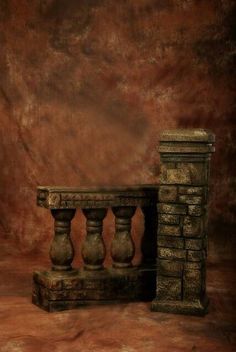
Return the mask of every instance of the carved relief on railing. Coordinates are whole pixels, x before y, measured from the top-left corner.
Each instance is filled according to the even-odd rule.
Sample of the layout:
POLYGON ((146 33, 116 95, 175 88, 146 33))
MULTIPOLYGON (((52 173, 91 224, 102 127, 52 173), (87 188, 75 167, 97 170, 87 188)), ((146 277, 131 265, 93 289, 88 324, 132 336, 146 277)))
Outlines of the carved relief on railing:
POLYGON ((119 206, 155 206, 155 202, 156 186, 151 186, 139 186, 114 188, 99 188, 90 190, 86 188, 51 187, 38 187, 37 196, 37 205, 50 209, 81 208, 93 208, 119 206))

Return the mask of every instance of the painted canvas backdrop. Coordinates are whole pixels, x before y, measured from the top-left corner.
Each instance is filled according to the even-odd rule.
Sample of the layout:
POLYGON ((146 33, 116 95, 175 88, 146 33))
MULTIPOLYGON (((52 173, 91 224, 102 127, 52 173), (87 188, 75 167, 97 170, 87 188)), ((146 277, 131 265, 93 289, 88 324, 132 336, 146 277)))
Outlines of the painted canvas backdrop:
MULTIPOLYGON (((212 162, 209 225, 210 256, 214 259, 233 259, 235 244, 235 141, 236 137, 235 114, 235 84, 234 75, 235 53, 235 3, 230 0, 158 0, 107 0, 33 0, 0 0, 0 129, 0 233, 2 245, 9 254, 17 252, 26 253, 42 252, 47 253, 52 234, 52 221, 48 211, 36 207, 36 185, 56 185, 77 186, 82 185, 156 183, 159 177, 159 158, 157 149, 160 133, 163 129, 178 128, 208 128, 216 134, 216 150, 212 162)), ((73 224, 73 239, 78 248, 84 235, 84 219, 79 213, 73 224)), ((138 211, 134 219, 133 234, 138 248, 143 229, 142 214, 138 211)), ((108 246, 114 231, 113 218, 110 213, 105 221, 108 246)))

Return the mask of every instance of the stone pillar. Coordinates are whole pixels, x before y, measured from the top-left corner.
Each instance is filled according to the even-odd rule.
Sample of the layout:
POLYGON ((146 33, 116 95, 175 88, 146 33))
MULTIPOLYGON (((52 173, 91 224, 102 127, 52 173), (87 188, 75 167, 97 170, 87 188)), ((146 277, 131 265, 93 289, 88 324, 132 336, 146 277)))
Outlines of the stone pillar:
POLYGON ((161 160, 161 169, 158 208, 158 227, 157 286, 156 297, 152 303, 152 310, 156 311, 185 314, 203 315, 207 312, 208 300, 206 293, 206 257, 207 235, 207 213, 209 170, 210 155, 214 150, 213 144, 215 139, 213 134, 206 130, 200 129, 188 130, 181 130, 165 131, 161 136, 159 149, 161 160))

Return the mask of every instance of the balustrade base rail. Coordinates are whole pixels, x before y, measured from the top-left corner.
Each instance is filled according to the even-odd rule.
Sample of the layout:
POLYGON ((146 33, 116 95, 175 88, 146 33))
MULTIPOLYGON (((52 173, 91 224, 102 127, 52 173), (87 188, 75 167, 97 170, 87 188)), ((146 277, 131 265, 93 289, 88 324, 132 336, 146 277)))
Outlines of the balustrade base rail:
POLYGON ((33 275, 33 291, 32 302, 41 308, 50 312, 76 308, 86 305, 95 304, 107 304, 138 301, 150 301, 155 297, 156 279, 156 271, 155 267, 152 268, 138 267, 119 270, 110 268, 95 272, 91 272, 86 270, 72 270, 69 274, 57 273, 55 271, 35 272, 33 275))

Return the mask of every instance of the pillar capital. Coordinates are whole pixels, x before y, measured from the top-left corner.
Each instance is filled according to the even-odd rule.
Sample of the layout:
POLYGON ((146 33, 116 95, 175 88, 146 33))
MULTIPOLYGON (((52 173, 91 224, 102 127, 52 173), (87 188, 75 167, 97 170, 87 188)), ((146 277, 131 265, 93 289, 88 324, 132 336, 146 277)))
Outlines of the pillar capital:
POLYGON ((197 186, 203 186, 208 184, 209 174, 209 162, 211 153, 214 152, 214 145, 213 145, 215 138, 211 132, 203 129, 180 129, 178 130, 167 130, 162 133, 160 143, 159 149, 161 161, 161 166, 160 185, 174 185, 197 186))
POLYGON ((174 130, 166 130, 162 133, 160 137, 160 142, 159 151, 161 154, 208 154, 214 152, 214 148, 213 144, 215 141, 215 137, 213 133, 208 130, 204 129, 178 129, 174 130))

